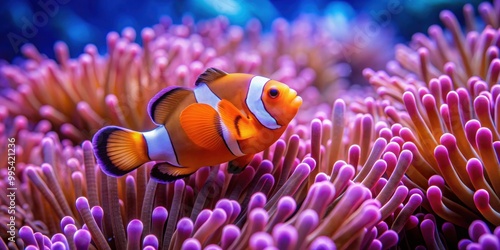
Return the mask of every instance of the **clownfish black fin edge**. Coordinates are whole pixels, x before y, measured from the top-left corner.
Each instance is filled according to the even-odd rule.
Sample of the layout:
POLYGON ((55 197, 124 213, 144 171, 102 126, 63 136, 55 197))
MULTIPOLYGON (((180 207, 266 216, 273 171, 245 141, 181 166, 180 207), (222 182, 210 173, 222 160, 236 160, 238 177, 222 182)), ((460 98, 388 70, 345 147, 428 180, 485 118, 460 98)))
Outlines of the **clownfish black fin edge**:
POLYGON ((170 86, 165 88, 159 92, 152 98, 148 104, 148 113, 153 122, 159 125, 164 125, 168 120, 173 112, 178 106, 181 101, 193 91, 182 87, 174 86, 170 86))
POLYGON ((229 74, 224 71, 216 68, 211 67, 211 68, 206 69, 197 79, 195 83, 196 87, 197 86, 201 83, 207 83, 207 84, 217 79, 227 75, 227 74, 229 74))
POLYGON ((162 163, 156 163, 151 170, 150 175, 153 179, 160 183, 167 183, 172 182, 179 179, 182 179, 189 176, 194 173, 196 169, 194 171, 191 169, 183 167, 177 167, 165 162, 160 162, 162 163))
POLYGON ((230 174, 238 174, 242 172, 252 160, 253 159, 255 154, 247 154, 249 155, 245 155, 232 160, 228 162, 228 166, 227 169, 230 174))
POLYGON ((109 126, 101 129, 94 135, 92 142, 94 149, 94 154, 103 172, 109 175, 117 177, 122 176, 134 170, 149 161, 146 142, 142 134, 142 133, 115 126, 109 126))

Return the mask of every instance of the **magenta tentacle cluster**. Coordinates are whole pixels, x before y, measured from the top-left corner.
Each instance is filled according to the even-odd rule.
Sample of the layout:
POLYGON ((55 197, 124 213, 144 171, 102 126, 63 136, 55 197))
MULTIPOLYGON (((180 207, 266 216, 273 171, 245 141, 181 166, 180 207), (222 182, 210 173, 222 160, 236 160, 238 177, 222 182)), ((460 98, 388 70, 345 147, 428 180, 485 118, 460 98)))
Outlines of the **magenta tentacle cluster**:
MULTIPOLYGON (((275 19, 270 32, 264 33, 258 20, 251 20, 246 27, 232 26, 225 17, 198 22, 186 17, 182 24, 175 24, 167 17, 151 28, 145 28, 138 34, 130 27, 107 35, 107 53, 101 56, 94 45, 86 46, 82 55, 71 59, 66 43, 55 44, 56 59, 45 58, 33 45, 24 45, 22 52, 26 60, 18 64, 1 64, 0 71, 5 86, 0 93, 0 148, 7 150, 15 145, 15 168, 10 168, 8 155, 0 154, 0 249, 362 249, 416 248, 443 249, 496 249, 500 247, 500 132, 500 66, 499 51, 500 1, 480 4, 478 10, 484 26, 479 24, 471 4, 464 6, 464 32, 453 12, 443 11, 440 16, 445 28, 431 26, 426 34, 415 34, 409 44, 395 45, 395 59, 388 63, 385 71, 367 68, 362 72, 370 86, 348 88, 347 57, 336 49, 350 46, 354 39, 337 39, 329 33, 328 19, 304 17, 292 22, 275 19), (302 109, 278 141, 255 157, 239 175, 228 172, 228 163, 204 167, 190 176, 170 183, 159 183, 149 177, 152 162, 119 178, 107 176, 96 162, 90 137, 104 125, 115 125, 143 131, 153 128, 146 110, 148 101, 161 89, 171 86, 192 87, 198 76, 209 66, 229 71, 263 75, 287 83, 305 100, 302 109), (15 175, 15 199, 9 190, 11 177, 15 175)), ((350 58, 351 69, 368 66, 350 58)))

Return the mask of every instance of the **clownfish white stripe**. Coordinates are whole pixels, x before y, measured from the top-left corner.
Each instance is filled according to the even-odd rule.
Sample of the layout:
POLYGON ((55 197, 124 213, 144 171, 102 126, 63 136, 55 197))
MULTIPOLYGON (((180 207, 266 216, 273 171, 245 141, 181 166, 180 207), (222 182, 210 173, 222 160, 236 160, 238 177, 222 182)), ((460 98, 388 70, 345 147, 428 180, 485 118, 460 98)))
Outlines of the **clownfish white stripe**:
POLYGON ((160 126, 155 129, 151 131, 142 133, 146 141, 148 149, 148 154, 150 159, 156 161, 167 161, 172 165, 179 166, 179 164, 168 132, 164 126, 160 126))
MULTIPOLYGON (((208 104, 217 111, 217 105, 220 100, 220 98, 212 92, 210 88, 204 83, 200 83, 194 90, 194 94, 196 99, 198 103, 203 103, 208 104)), ((221 122, 222 130, 222 134, 225 144, 232 154, 238 157, 245 155, 241 150, 237 141, 233 138, 231 136, 229 131, 222 121, 221 122)))
POLYGON ((230 133, 227 128, 221 120, 222 132, 223 138, 226 144, 226 145, 233 155, 237 156, 238 157, 245 155, 241 150, 238 143, 235 139, 231 137, 230 133))
POLYGON ((270 115, 268 111, 265 109, 264 104, 262 100, 262 96, 264 89, 265 84, 271 79, 260 76, 256 76, 252 78, 246 98, 246 102, 247 106, 251 112, 257 119, 262 125, 270 129, 277 129, 281 127, 277 122, 274 117, 270 115))
POLYGON ((200 83, 199 85, 194 88, 194 92, 195 98, 198 103, 203 103, 208 104, 216 110, 217 110, 217 105, 220 100, 220 98, 212 92, 210 88, 204 83, 200 83))

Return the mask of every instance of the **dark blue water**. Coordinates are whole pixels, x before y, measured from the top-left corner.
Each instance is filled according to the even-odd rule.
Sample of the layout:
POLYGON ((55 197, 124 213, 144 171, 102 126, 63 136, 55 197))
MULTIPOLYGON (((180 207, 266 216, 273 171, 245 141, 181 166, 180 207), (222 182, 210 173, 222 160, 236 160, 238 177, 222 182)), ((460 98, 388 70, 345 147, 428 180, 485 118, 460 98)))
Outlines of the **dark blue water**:
POLYGON ((97 44, 101 54, 105 52, 105 36, 110 31, 120 31, 125 27, 130 26, 139 31, 144 27, 152 26, 163 16, 170 16, 174 22, 179 23, 184 15, 191 15, 197 20, 210 18, 220 15, 226 15, 232 23, 243 25, 251 18, 258 18, 267 29, 276 17, 284 17, 290 21, 304 13, 311 13, 319 15, 334 15, 349 19, 364 14, 373 20, 388 23, 387 28, 394 27, 400 41, 408 40, 414 32, 425 32, 431 24, 439 24, 439 11, 443 9, 451 9, 460 19, 462 6, 467 2, 476 6, 482 1, 463 1, 444 0, 436 1, 414 0, 348 1, 344 2, 320 0, 306 1, 232 0, 213 0, 161 1, 155 0, 127 1, 111 0, 104 1, 92 0, 87 1, 67 0, 17 0, 0 3, 0 59, 10 61, 20 56, 19 49, 24 43, 34 43, 41 52, 53 58, 53 46, 56 41, 61 40, 69 44, 73 58, 82 52, 84 46, 89 43, 97 44), (391 15, 389 20, 385 19, 387 11, 397 6, 402 11, 395 15, 391 15))

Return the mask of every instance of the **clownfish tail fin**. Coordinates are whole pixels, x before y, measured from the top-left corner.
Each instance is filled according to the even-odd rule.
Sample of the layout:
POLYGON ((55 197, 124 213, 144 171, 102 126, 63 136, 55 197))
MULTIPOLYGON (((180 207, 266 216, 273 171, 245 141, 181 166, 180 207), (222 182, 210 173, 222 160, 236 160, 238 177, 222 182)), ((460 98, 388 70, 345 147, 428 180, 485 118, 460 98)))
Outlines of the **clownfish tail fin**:
POLYGON ((139 167, 150 160, 147 151, 147 145, 142 133, 115 126, 109 126, 101 129, 94 135, 92 142, 94 149, 94 153, 101 168, 106 174, 114 176, 121 176, 139 167))

